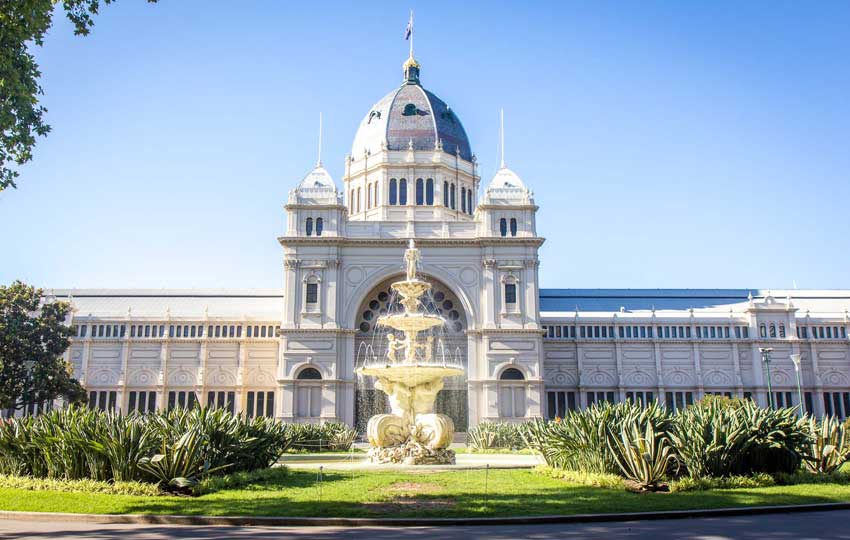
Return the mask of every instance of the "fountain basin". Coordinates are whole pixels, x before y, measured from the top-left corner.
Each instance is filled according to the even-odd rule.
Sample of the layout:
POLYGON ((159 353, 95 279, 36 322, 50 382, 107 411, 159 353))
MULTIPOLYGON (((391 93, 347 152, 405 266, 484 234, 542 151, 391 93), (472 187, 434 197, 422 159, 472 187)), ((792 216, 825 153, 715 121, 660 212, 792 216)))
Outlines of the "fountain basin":
POLYGON ((357 374, 372 376, 410 387, 415 387, 447 377, 462 375, 464 372, 462 368, 449 366, 434 365, 400 364, 394 365, 382 365, 366 366, 356 369, 357 374))
POLYGON ((445 321, 441 316, 422 313, 401 313, 403 314, 384 315, 378 318, 377 325, 388 327, 405 332, 419 332, 443 325, 445 321))

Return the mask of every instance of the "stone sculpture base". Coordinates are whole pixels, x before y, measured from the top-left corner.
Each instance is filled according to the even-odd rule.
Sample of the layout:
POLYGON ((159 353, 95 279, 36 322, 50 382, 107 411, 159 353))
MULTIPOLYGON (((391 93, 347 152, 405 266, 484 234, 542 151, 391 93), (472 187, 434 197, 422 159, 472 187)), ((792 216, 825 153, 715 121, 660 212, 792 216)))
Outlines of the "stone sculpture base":
POLYGON ((373 447, 368 451, 368 456, 371 463, 415 465, 432 465, 455 464, 455 452, 447 448, 433 449, 416 441, 411 438, 401 445, 386 447, 373 447))

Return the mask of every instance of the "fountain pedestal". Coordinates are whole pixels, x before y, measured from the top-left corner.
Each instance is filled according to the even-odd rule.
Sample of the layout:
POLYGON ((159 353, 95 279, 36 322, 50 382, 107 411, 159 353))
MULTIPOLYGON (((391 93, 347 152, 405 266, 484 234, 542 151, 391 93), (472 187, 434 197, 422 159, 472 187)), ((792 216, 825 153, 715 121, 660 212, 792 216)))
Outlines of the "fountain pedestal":
POLYGON ((387 337, 387 352, 385 362, 361 366, 356 370, 357 374, 376 377, 375 387, 389 396, 391 413, 375 415, 368 421, 367 432, 369 442, 372 447, 369 452, 370 460, 379 463, 428 464, 455 464, 455 453, 447 448, 453 440, 454 426, 451 417, 433 412, 437 393, 443 388, 443 378, 464 374, 462 368, 438 363, 433 360, 433 337, 420 338, 420 334, 445 324, 441 316, 422 312, 419 299, 432 287, 429 282, 417 279, 416 270, 419 254, 412 241, 404 256, 407 269, 407 279, 393 283, 390 287, 401 296, 402 313, 384 315, 378 319, 377 325, 401 331, 403 339, 390 332, 387 337))

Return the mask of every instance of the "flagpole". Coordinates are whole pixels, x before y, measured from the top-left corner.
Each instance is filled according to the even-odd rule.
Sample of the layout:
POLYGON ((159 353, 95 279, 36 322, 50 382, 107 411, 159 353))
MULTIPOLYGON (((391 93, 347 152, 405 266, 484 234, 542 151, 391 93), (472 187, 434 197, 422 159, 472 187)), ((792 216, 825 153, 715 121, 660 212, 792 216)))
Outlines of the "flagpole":
POLYGON ((411 32, 410 35, 410 53, 409 51, 410 58, 413 58, 414 42, 414 30, 413 26, 414 18, 414 13, 411 8, 410 17, 410 28, 411 32))
POLYGON ((504 151, 504 113, 503 108, 500 111, 500 168, 505 168, 504 151))
POLYGON ((322 127, 323 122, 322 113, 321 111, 319 114, 319 120, 318 143, 318 149, 317 166, 321 166, 322 162, 321 160, 322 144, 322 127))

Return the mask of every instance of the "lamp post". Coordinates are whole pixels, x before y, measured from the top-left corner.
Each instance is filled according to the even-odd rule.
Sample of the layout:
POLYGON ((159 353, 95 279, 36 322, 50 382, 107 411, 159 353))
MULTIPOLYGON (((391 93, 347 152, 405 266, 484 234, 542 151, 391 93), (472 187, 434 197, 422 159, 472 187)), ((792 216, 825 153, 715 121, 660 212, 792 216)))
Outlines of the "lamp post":
POLYGON ((773 403, 773 399, 771 383, 770 364, 770 353, 774 350, 771 348, 759 348, 759 352, 761 353, 762 359, 765 365, 767 374, 768 400, 769 408, 772 409, 774 408, 773 403))
POLYGON ((806 414, 805 404, 803 399, 803 395, 801 385, 801 354, 791 354, 790 358, 794 364, 796 379, 798 394, 798 398, 800 406, 801 416, 806 414))

